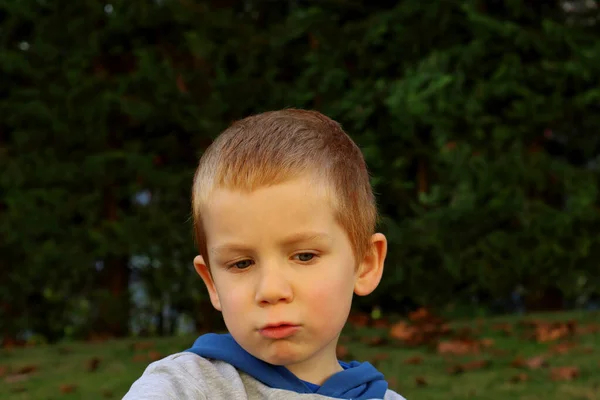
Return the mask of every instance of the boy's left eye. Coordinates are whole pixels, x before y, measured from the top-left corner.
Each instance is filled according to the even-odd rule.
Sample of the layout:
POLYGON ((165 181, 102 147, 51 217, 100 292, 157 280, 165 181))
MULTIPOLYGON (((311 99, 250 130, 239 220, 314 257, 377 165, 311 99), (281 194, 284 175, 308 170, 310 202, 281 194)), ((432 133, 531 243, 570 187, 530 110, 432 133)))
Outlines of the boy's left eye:
POLYGON ((315 254, 311 253, 298 253, 293 257, 302 262, 308 262, 313 260, 315 256, 315 254))

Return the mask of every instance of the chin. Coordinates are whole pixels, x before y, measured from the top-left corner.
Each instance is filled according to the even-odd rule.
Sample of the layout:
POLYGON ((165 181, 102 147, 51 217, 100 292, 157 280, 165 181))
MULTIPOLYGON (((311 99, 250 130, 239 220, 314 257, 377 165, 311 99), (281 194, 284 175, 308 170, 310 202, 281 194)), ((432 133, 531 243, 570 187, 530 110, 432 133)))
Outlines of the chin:
POLYGON ((261 353, 259 358, 266 362, 271 364, 276 365, 284 366, 297 363, 304 359, 303 355, 287 346, 272 346, 272 347, 260 353, 261 353))

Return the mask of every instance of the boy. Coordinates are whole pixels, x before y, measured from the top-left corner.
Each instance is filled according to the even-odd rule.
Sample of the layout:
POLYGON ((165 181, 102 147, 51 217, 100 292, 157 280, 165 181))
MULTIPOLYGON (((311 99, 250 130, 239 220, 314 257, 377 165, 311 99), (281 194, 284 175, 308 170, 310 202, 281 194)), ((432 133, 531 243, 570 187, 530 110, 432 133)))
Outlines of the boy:
POLYGON ((189 350, 152 363, 132 386, 125 399, 287 399, 312 400, 332 398, 403 400, 401 396, 387 388, 383 375, 368 363, 337 361, 336 344, 349 314, 353 295, 368 295, 376 288, 381 278, 387 249, 386 237, 375 232, 376 208, 362 152, 336 122, 315 111, 288 109, 252 116, 236 122, 219 136, 202 157, 195 175, 192 192, 194 228, 200 255, 193 260, 195 268, 207 287, 212 305, 221 312, 229 332, 225 335, 209 334, 200 336, 189 350))

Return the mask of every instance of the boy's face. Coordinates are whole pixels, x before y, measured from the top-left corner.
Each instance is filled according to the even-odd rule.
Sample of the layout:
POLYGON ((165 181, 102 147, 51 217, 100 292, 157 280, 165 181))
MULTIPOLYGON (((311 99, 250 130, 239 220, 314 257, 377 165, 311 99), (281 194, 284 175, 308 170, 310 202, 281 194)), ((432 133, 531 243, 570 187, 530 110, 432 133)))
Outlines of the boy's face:
POLYGON ((313 181, 305 177, 246 193, 223 189, 216 189, 203 215, 210 266, 210 272, 200 255, 194 261, 195 267, 207 285, 212 303, 222 313, 228 330, 240 345, 251 354, 268 363, 285 366, 303 380, 317 381, 340 370, 336 355, 337 340, 349 314, 353 294, 366 295, 375 289, 381 277, 386 249, 385 237, 380 234, 373 235, 371 252, 362 260, 356 260, 348 236, 335 219, 333 210, 326 196, 315 189, 313 181))

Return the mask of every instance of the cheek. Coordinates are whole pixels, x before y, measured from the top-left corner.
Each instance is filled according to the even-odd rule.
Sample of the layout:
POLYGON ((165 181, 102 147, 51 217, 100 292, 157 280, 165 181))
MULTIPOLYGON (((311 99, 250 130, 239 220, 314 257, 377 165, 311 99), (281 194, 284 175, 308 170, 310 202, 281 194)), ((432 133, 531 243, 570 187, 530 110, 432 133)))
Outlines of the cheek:
POLYGON ((233 314, 244 313, 243 309, 248 307, 250 304, 246 291, 242 285, 235 285, 227 284, 230 282, 224 281, 219 281, 216 286, 223 314, 233 314))
POLYGON ((345 321, 350 310, 353 292, 353 282, 349 279, 322 278, 314 281, 310 288, 310 293, 308 294, 311 304, 310 310, 319 316, 323 323, 338 323, 342 320, 345 321))

